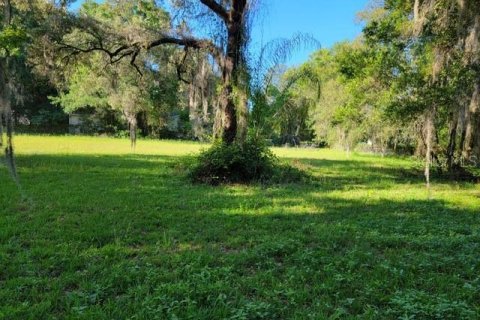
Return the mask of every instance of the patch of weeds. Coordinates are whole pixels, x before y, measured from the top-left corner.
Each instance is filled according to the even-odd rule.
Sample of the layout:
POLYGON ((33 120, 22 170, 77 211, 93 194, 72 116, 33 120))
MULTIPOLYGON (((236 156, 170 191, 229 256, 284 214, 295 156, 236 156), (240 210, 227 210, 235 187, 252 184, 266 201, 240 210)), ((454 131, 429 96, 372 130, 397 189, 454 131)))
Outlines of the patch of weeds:
POLYGON ((398 317, 398 319, 470 319, 476 319, 476 314, 465 302, 459 301, 453 301, 444 296, 433 296, 422 291, 412 290, 408 290, 404 292, 398 292, 391 300, 391 308, 388 313, 393 316, 398 317))

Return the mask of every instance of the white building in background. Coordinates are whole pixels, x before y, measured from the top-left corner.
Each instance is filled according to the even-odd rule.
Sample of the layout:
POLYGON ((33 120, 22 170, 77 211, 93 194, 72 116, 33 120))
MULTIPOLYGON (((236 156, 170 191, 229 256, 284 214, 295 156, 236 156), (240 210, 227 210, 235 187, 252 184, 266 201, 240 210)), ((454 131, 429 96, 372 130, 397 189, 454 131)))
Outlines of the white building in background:
POLYGON ((69 114, 69 134, 80 134, 89 133, 101 129, 101 123, 99 118, 95 114, 84 112, 74 112, 69 114))

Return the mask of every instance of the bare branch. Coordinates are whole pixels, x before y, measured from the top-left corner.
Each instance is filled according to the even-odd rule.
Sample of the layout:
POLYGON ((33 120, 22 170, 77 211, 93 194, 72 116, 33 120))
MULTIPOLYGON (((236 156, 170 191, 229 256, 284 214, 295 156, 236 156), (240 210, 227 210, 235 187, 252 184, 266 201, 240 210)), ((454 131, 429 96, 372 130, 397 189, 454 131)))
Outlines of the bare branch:
POLYGON ((149 50, 151 48, 165 44, 174 44, 188 48, 199 49, 205 50, 210 53, 220 66, 223 66, 224 58, 223 50, 216 46, 212 41, 204 39, 197 39, 192 37, 178 38, 166 36, 153 41, 146 45, 145 49, 149 50))
POLYGON ((225 23, 229 22, 230 18, 228 13, 226 9, 214 0, 200 0, 200 2, 206 6, 220 17, 225 23))
MULTIPOLYGON (((110 63, 114 64, 127 57, 131 57, 130 64, 141 74, 140 69, 135 63, 135 62, 142 49, 146 51, 158 46, 172 44, 189 49, 204 50, 210 54, 213 57, 220 67, 223 67, 224 58, 224 54, 221 48, 217 47, 212 41, 205 39, 199 39, 191 37, 174 37, 166 35, 168 36, 161 36, 157 39, 146 43, 141 43, 137 42, 130 44, 117 44, 118 47, 115 50, 104 47, 103 43, 91 43, 90 46, 85 44, 81 46, 77 46, 66 43, 60 43, 60 50, 65 50, 70 52, 62 59, 68 62, 71 58, 78 55, 97 51, 105 53, 110 59, 110 63)), ((181 77, 181 68, 179 72, 179 76, 180 80, 184 81, 181 77)))
POLYGON ((120 47, 113 51, 108 50, 102 46, 92 46, 87 48, 83 48, 65 43, 61 43, 59 50, 70 50, 70 53, 65 56, 62 60, 68 60, 72 57, 78 55, 82 53, 88 53, 96 51, 100 51, 105 53, 110 57, 111 63, 115 63, 125 57, 133 54, 138 44, 135 44, 131 46, 124 45, 120 47))

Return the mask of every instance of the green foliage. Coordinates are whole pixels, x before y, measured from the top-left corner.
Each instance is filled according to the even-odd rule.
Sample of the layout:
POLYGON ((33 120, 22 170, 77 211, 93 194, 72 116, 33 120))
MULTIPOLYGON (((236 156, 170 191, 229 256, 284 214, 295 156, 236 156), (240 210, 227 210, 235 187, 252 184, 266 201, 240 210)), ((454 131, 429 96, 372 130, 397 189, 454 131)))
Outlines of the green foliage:
MULTIPOLYGON (((104 72, 98 72, 97 66, 102 62, 98 55, 95 60, 93 58, 90 65, 82 64, 77 66, 68 79, 68 93, 60 93, 58 97, 51 97, 52 103, 62 106, 67 113, 73 112, 86 107, 105 108, 109 106, 108 102, 109 94, 113 94, 114 89, 109 84, 109 73, 101 74, 104 72)), ((121 110, 122 106, 117 106, 117 110, 121 110)))
POLYGON ((18 27, 14 25, 0 29, 0 57, 7 56, 15 56, 20 55, 25 43, 28 39, 27 35, 24 29, 18 27))
POLYGON ((293 88, 294 94, 299 97, 308 97, 309 101, 304 101, 301 105, 308 106, 306 116, 313 128, 318 143, 325 142, 331 146, 351 150, 357 145, 371 143, 370 150, 384 153, 388 146, 392 146, 402 128, 401 124, 395 123, 384 111, 391 102, 393 94, 391 88, 387 86, 381 81, 382 77, 387 77, 387 72, 383 72, 384 76, 380 76, 380 63, 385 53, 370 50, 362 40, 355 41, 336 44, 332 49, 324 49, 315 53, 310 60, 302 66, 319 79, 320 87, 320 95, 315 95, 315 89, 307 83, 301 83, 293 88))
POLYGON ((256 135, 261 136, 271 137, 275 123, 275 119, 274 116, 277 111, 278 105, 272 101, 276 102, 277 98, 280 94, 279 89, 275 86, 269 86, 264 90, 256 90, 251 94, 252 108, 249 124, 250 128, 256 135))
MULTIPOLYGON (((370 146, 371 151, 384 153, 388 151, 397 152, 400 144, 402 150, 415 150, 416 154, 425 156, 426 137, 423 128, 426 114, 434 113, 435 146, 432 155, 438 160, 437 165, 451 169, 453 163, 472 153, 477 157, 480 151, 480 136, 477 129, 472 129, 470 134, 464 134, 470 128, 478 128, 477 112, 480 103, 476 93, 478 89, 479 33, 475 23, 480 16, 477 5, 472 1, 457 2, 448 0, 437 3, 433 1, 419 2, 420 6, 414 16, 413 1, 400 0, 378 3, 360 15, 366 22, 362 37, 354 41, 335 44, 331 50, 319 50, 303 67, 309 69, 321 79, 321 94, 308 109, 317 140, 349 150, 359 146, 370 146)), ((308 87, 296 86, 297 96, 310 96, 312 90, 308 87)))
POLYGON ((49 132, 47 133, 58 132, 63 133, 67 132, 68 117, 62 110, 58 108, 51 107, 44 109, 40 109, 31 117, 30 121, 31 129, 35 132, 49 132))
POLYGON ((262 139, 256 138, 249 136, 244 144, 237 143, 229 145, 219 142, 200 154, 191 168, 189 174, 189 178, 196 183, 203 183, 212 185, 229 184, 245 184, 258 182, 265 184, 284 184, 304 182, 309 182, 312 177, 303 168, 280 162, 279 160, 266 145, 262 139))
POLYGON ((128 34, 132 35, 132 30, 142 31, 144 34, 134 36, 151 36, 163 30, 167 30, 170 26, 170 17, 163 7, 157 5, 155 0, 125 1, 118 1, 108 0, 101 3, 91 0, 84 2, 80 10, 80 13, 93 18, 105 26, 109 26, 115 28, 115 32, 125 35, 128 34))
POLYGON ((220 142, 216 143, 209 149, 199 155, 196 163, 189 174, 192 181, 201 183, 205 183, 214 185, 230 183, 243 183, 258 182, 267 180, 273 173, 274 168, 278 161, 271 151, 258 139, 249 138, 245 143, 239 143, 227 144, 220 142))
POLYGON ((473 319, 477 316, 475 312, 470 309, 464 302, 458 301, 451 301, 447 295, 433 296, 429 293, 415 290, 408 290, 404 292, 397 292, 391 301, 391 308, 389 312, 390 316, 400 319, 439 319, 437 320, 449 319, 453 320, 458 319, 473 319))
MULTIPOLYGON (((173 111, 180 108, 181 94, 175 68, 170 63, 177 52, 170 47, 154 48, 147 53, 135 54, 135 65, 132 58, 114 59, 103 52, 91 52, 68 57, 70 63, 64 65, 64 61, 58 61, 65 80, 58 86, 61 92, 56 96, 51 97, 53 102, 63 107, 66 112, 72 112, 90 107, 95 108, 97 113, 112 112, 123 117, 123 121, 131 130, 132 142, 136 141, 135 128, 140 126, 143 135, 157 136, 166 129, 173 111)), ((101 41, 97 46, 118 47, 119 39, 135 39, 138 43, 156 38, 158 34, 170 28, 170 17, 163 7, 151 0, 141 1, 105 1, 101 3, 93 1, 85 1, 79 11, 79 15, 60 42, 69 44, 74 47, 81 47, 90 42, 101 41)))
POLYGON ((299 145, 303 141, 312 141, 314 134, 311 126, 310 115, 311 109, 318 97, 319 85, 319 78, 307 67, 304 66, 299 68, 289 70, 283 74, 275 74, 281 70, 271 70, 272 74, 270 75, 272 83, 268 84, 265 88, 254 88, 251 100, 252 102, 252 109, 250 119, 250 127, 253 133, 257 136, 267 137, 278 145, 299 145), (279 78, 274 81, 273 78, 279 78))

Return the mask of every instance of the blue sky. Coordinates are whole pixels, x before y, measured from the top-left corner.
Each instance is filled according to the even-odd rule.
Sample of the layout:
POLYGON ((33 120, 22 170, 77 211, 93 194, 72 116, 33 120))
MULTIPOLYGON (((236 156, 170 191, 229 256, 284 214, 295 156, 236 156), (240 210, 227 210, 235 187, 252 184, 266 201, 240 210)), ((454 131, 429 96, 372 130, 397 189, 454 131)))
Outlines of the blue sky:
MULTIPOLYGON (((276 38, 288 38, 299 32, 311 35, 320 42, 322 47, 330 47, 336 42, 353 39, 361 33, 362 26, 355 22, 356 13, 364 9, 370 0, 262 0, 263 3, 252 34, 252 39, 255 44, 265 43, 276 38)), ((314 48, 308 48, 297 51, 287 64, 292 65, 300 64, 308 59, 309 55, 314 51, 314 48)), ((84 0, 79 0, 73 7, 77 7, 84 0)))
MULTIPOLYGON (((331 47, 334 43, 345 40, 351 40, 357 37, 362 31, 362 26, 355 22, 356 14, 367 6, 368 0, 263 0, 264 3, 262 8, 264 12, 259 15, 258 20, 258 27, 254 29, 252 34, 254 42, 266 42, 269 40, 281 37, 289 37, 299 32, 309 34, 319 41, 322 47, 331 47)), ((307 60, 313 49, 309 49, 301 50, 289 61, 289 65, 299 64, 307 60)))

